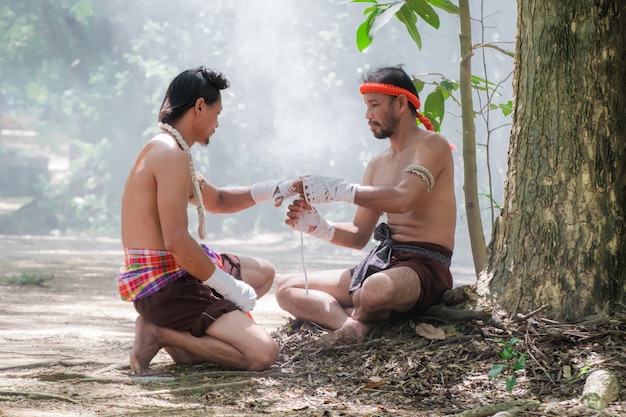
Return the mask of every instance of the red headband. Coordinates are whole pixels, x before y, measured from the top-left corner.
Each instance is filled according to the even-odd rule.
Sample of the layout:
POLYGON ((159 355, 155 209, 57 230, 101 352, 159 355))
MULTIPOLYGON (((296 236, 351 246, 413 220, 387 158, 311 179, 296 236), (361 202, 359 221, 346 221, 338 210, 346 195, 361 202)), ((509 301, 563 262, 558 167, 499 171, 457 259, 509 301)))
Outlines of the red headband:
POLYGON ((435 130, 428 118, 419 113, 419 109, 421 105, 419 98, 413 93, 406 89, 391 84, 367 82, 360 85, 360 91, 362 94, 371 93, 375 93, 388 95, 396 97, 402 94, 406 96, 408 100, 416 109, 417 117, 428 130, 435 130))

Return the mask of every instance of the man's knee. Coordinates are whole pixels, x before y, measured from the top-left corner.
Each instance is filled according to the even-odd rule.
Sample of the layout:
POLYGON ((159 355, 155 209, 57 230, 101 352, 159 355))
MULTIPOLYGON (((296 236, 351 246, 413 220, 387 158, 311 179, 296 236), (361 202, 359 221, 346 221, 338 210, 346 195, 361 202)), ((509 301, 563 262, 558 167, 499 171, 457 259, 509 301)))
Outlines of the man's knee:
POLYGON ((393 284, 387 275, 379 274, 373 274, 364 281, 359 296, 360 304, 360 308, 372 311, 389 308, 394 296, 394 291, 393 284))
POLYGON ((284 309, 289 305, 290 297, 289 293, 291 289, 295 286, 294 282, 295 278, 294 276, 287 276, 283 277, 276 278, 276 285, 275 294, 276 300, 279 306, 284 309))
POLYGON ((269 368, 277 361, 280 351, 278 345, 272 341, 259 346, 254 355, 249 362, 248 370, 253 371, 260 371, 265 370, 269 368))

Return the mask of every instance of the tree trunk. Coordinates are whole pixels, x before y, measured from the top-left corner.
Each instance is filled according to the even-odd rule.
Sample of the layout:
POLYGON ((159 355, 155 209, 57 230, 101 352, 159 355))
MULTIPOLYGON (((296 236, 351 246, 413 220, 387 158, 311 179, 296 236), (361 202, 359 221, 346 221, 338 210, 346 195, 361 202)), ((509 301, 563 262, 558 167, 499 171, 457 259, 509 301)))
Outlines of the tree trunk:
POLYGON ((518 13, 514 87, 515 101, 503 207, 494 227, 487 266, 478 285, 508 311, 524 313, 545 304, 551 307, 548 315, 555 320, 572 321, 596 312, 612 313, 619 304, 626 304, 626 91, 626 0, 534 1, 518 0, 518 13))
POLYGON ((475 127, 474 119, 475 115, 473 105, 471 75, 471 60, 473 53, 471 39, 471 21, 469 9, 469 0, 459 0, 460 38, 460 48, 461 56, 459 80, 460 84, 463 136, 464 191, 466 214, 473 260, 476 276, 484 269, 487 259, 487 253, 478 197, 475 127))

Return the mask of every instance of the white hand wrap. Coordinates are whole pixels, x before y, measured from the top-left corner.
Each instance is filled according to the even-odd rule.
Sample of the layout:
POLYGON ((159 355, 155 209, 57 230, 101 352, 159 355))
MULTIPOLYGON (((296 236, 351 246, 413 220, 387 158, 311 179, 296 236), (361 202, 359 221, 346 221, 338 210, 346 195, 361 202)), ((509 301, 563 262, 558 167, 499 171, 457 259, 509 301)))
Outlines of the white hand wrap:
POLYGON ((334 201, 341 201, 350 203, 354 203, 355 195, 359 184, 350 184, 340 178, 317 176, 308 176, 303 179, 303 186, 305 199, 309 204, 322 203, 326 203, 334 201))
POLYGON ((334 224, 328 220, 313 207, 311 210, 304 210, 301 217, 297 220, 296 224, 291 227, 294 229, 326 241, 331 241, 334 235, 335 229, 334 224), (310 227, 315 227, 311 232, 310 227))
POLYGON ((271 180, 254 184, 250 186, 250 193, 257 205, 273 198, 275 206, 279 206, 285 198, 289 198, 298 194, 290 185, 295 181, 285 180, 271 180))
POLYGON ((244 282, 236 279, 216 266, 214 273, 206 280, 203 283, 216 291, 226 299, 234 304, 245 313, 251 311, 255 305, 257 296, 255 291, 251 286, 244 282))

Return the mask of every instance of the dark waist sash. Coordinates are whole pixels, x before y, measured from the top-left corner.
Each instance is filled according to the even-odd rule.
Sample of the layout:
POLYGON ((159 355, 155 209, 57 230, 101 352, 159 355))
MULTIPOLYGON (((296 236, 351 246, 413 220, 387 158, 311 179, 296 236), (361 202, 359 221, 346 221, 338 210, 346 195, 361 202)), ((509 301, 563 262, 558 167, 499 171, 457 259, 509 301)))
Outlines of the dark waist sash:
POLYGON ((412 245, 399 244, 395 244, 391 236, 391 231, 386 223, 380 223, 374 230, 374 239, 381 242, 370 251, 366 257, 355 267, 349 289, 350 294, 359 288, 366 277, 372 274, 388 268, 391 264, 392 253, 394 252, 422 254, 449 267, 451 264, 451 258, 439 252, 412 245))

